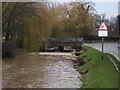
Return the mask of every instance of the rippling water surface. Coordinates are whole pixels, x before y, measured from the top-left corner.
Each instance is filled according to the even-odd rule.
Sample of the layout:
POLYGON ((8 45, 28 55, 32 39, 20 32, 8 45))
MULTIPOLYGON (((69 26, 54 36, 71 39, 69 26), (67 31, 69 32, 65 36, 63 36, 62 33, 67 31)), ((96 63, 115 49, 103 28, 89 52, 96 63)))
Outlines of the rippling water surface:
POLYGON ((19 56, 15 58, 7 59, 3 59, 3 88, 78 88, 80 87, 82 83, 79 79, 80 74, 73 68, 73 64, 71 60, 71 58, 75 58, 71 55, 49 55, 45 56, 41 55, 32 55, 34 54, 30 55, 19 56))

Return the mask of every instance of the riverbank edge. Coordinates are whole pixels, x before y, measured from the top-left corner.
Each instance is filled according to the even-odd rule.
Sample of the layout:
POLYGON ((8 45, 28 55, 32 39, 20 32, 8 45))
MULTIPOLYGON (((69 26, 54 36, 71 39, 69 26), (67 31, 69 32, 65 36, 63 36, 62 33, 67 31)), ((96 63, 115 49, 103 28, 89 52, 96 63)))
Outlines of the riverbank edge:
MULTIPOLYGON (((104 54, 104 60, 101 60, 101 51, 99 51, 89 46, 82 46, 88 50, 81 55, 77 57, 80 59, 84 59, 82 60, 86 62, 86 64, 81 66, 77 68, 77 71, 80 72, 83 70, 88 70, 88 72, 86 74, 82 75, 80 79, 83 83, 81 88, 118 88, 118 73, 114 65, 110 59, 111 56, 112 60, 114 58, 112 57, 116 58, 113 55, 109 54, 109 55, 105 53, 104 54), (113 70, 110 72, 112 73, 108 75, 108 73, 111 71, 109 70, 113 70), (96 54, 98 55, 95 55, 96 54), (91 61, 88 61, 89 60, 91 61), (112 77, 114 78, 111 78, 112 77), (110 55, 110 57, 109 56, 110 55)), ((117 59, 115 59, 113 60, 116 62, 115 60, 117 59)))

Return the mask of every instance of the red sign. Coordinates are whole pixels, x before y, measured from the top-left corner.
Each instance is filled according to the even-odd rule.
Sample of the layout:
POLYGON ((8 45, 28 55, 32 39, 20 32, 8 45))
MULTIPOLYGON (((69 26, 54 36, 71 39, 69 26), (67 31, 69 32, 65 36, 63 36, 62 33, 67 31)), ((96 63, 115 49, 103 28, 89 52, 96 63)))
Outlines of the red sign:
POLYGON ((102 22, 98 30, 108 30, 107 26, 106 26, 105 22, 102 22))

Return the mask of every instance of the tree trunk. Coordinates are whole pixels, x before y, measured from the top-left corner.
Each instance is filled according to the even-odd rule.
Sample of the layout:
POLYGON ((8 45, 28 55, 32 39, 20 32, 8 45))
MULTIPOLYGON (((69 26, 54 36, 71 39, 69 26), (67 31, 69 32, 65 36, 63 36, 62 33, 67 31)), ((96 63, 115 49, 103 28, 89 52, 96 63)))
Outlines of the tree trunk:
POLYGON ((10 34, 6 33, 5 40, 5 42, 9 41, 9 35, 10 34))

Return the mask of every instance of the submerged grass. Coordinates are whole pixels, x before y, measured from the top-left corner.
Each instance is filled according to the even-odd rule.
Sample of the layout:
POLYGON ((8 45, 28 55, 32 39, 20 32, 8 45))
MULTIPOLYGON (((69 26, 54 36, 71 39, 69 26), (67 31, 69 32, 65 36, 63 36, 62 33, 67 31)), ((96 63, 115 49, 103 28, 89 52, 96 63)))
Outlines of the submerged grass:
POLYGON ((81 55, 77 57, 80 58, 82 58, 85 62, 86 60, 86 64, 85 64, 77 69, 79 71, 81 71, 87 69, 88 71, 89 72, 84 75, 82 75, 81 79, 83 82, 83 84, 81 88, 118 88, 118 73, 112 62, 111 63, 110 59, 107 54, 104 53, 104 58, 102 61, 101 56, 102 53, 99 51, 93 48, 88 46, 84 46, 84 48, 85 48, 88 50, 81 55))

